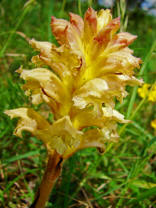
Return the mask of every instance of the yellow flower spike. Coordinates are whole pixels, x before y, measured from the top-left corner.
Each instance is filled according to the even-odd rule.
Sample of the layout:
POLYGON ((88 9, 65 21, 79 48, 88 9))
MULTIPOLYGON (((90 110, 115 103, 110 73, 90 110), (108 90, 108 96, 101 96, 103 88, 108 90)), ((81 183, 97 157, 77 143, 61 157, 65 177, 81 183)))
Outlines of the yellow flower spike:
MULTIPOLYGON (((123 98, 127 95, 125 88, 128 85, 140 85, 144 82, 135 78, 134 73, 134 69, 140 67, 141 60, 133 56, 133 51, 128 47, 137 37, 126 32, 117 33, 120 27, 120 18, 113 19, 110 10, 102 10, 98 13, 91 8, 86 11, 83 19, 78 15, 70 13, 70 19, 69 21, 52 17, 51 26, 53 34, 60 45, 59 47, 48 42, 37 41, 33 39, 28 41, 35 50, 39 51, 38 55, 33 57, 32 62, 38 67, 30 70, 20 68, 17 71, 26 82, 23 87, 27 95, 31 97, 33 104, 46 103, 54 115, 54 121, 52 124, 37 112, 31 109, 23 108, 5 111, 11 117, 20 117, 15 132, 20 138, 22 130, 27 130, 44 142, 47 148, 49 156, 48 166, 39 191, 40 195, 35 202, 36 207, 40 208, 44 206, 51 189, 56 179, 60 174, 62 161, 68 158, 77 151, 89 147, 96 147, 101 150, 105 150, 105 143, 111 141, 118 142, 117 123, 126 123, 130 121, 124 120, 124 116, 114 109, 116 99, 122 102, 123 98), (49 69, 43 67, 46 65, 49 69), (51 177, 49 181, 49 173, 51 177), (46 180, 48 180, 48 186, 46 180)), ((145 95, 149 85, 140 89, 141 96, 145 95)))
POLYGON ((156 119, 154 120, 152 120, 151 123, 151 127, 155 129, 156 131, 156 119))
MULTIPOLYGON (((137 37, 126 32, 117 33, 120 27, 120 18, 113 19, 110 10, 102 10, 98 13, 89 7, 84 16, 84 20, 78 15, 70 13, 70 21, 59 19, 52 17, 51 25, 52 31, 60 45, 59 48, 48 42, 37 41, 33 39, 29 41, 33 48, 41 53, 31 60, 36 63, 42 64, 42 68, 41 67, 29 70, 20 68, 18 71, 22 77, 26 82, 23 87, 27 95, 31 96, 33 104, 38 104, 44 102, 49 105, 54 115, 55 121, 52 125, 56 124, 61 119, 66 118, 75 131, 80 131, 85 128, 96 126, 100 135, 100 141, 103 137, 102 148, 104 148, 104 143, 105 139, 111 137, 115 138, 117 134, 115 131, 117 122, 126 122, 121 114, 114 110, 115 103, 114 98, 118 99, 120 103, 127 94, 125 90, 126 85, 139 85, 143 82, 134 77, 134 68, 139 68, 140 60, 132 55, 133 51, 128 48, 128 45, 132 43, 137 37), (44 65, 48 65, 52 70, 43 68, 44 65)), ((76 147, 74 138, 80 133, 75 134, 73 138, 68 133, 66 138, 61 133, 61 128, 59 136, 58 132, 53 138, 52 133, 49 133, 47 144, 51 143, 50 148, 56 150, 63 155, 65 152, 70 154, 74 147, 75 151, 79 149, 78 144, 81 144, 82 149, 84 139, 92 129, 88 130, 77 138, 76 147), (61 147, 59 151, 54 141, 58 141, 61 147)), ((62 122, 61 126, 62 130, 66 122, 62 122)), ((149 89, 145 84, 143 89, 149 89)), ((17 116, 22 117, 22 113, 17 116)), ((31 130, 34 135, 36 133, 31 130)), ((86 141, 84 146, 87 146, 86 141)))
POLYGON ((149 91, 149 87, 152 85, 145 83, 142 87, 138 88, 138 93, 141 98, 144 98, 148 95, 149 91))

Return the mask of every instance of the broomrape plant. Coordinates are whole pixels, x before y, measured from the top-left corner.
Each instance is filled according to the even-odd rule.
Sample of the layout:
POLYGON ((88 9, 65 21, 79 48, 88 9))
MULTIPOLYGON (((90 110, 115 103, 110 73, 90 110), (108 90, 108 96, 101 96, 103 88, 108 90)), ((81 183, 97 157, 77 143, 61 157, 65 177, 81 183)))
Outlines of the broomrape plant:
POLYGON ((54 35, 60 46, 59 47, 49 42, 43 42, 32 39, 30 43, 33 48, 41 53, 31 59, 37 68, 29 70, 21 68, 17 70, 20 75, 26 82, 23 87, 27 95, 30 96, 33 104, 46 103, 49 107, 54 116, 54 121, 52 124, 41 114, 30 108, 21 108, 5 111, 11 118, 20 117, 16 128, 14 134, 20 137, 23 130, 27 130, 43 142, 47 149, 49 158, 46 170, 35 201, 31 207, 39 208, 44 207, 54 183, 60 174, 63 161, 70 157, 79 150, 90 147, 95 147, 104 152, 106 142, 118 142, 117 126, 117 122, 124 123, 130 122, 128 120, 124 120, 124 116, 114 109, 116 100, 121 102, 127 94, 125 90, 126 85, 139 85, 143 82, 134 77, 134 69, 139 67, 141 60, 133 56, 133 51, 128 47, 137 37, 126 32, 116 33, 120 28, 120 18, 113 19, 110 10, 100 10, 98 13, 91 8, 86 11, 83 19, 78 15, 70 13, 70 22, 52 17, 51 26, 54 35), (46 65, 49 69, 43 67, 46 65))

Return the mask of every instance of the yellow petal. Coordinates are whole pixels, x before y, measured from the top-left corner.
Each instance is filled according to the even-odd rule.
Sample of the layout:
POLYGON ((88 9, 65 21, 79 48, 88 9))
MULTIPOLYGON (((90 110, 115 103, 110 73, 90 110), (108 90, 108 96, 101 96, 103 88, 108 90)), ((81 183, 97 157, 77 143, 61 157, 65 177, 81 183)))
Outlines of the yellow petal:
POLYGON ((40 41, 36 41, 35 39, 31 39, 33 40, 29 40, 31 41, 29 42, 33 48, 40 52, 41 54, 39 55, 44 56, 46 56, 44 57, 50 58, 50 53, 52 45, 50 42, 40 41))
POLYGON ((91 80, 87 82, 80 88, 75 93, 73 97, 74 106, 75 106, 80 109, 84 109, 87 105, 91 104, 95 105, 95 103, 99 103, 100 104, 105 103, 111 106, 114 106, 114 97, 116 97, 121 103, 124 96, 125 97, 127 94, 125 90, 125 86, 128 84, 134 85, 139 84, 143 84, 141 83, 143 82, 138 80, 133 77, 125 76, 126 75, 108 74, 110 75, 106 75, 101 78, 96 78, 91 80))
POLYGON ((151 128, 152 126, 155 130, 156 128, 156 119, 154 120, 152 120, 151 123, 151 128))
POLYGON ((149 92, 148 99, 149 101, 156 102, 156 89, 155 91, 151 90, 153 91, 149 92))
MULTIPOLYGON (((62 93, 62 95, 65 93, 65 89, 64 89, 62 84, 59 78, 52 72, 44 68, 35 68, 37 69, 27 70, 21 69, 21 70, 17 72, 19 72, 21 73, 20 77, 27 81, 31 80, 30 81, 32 85, 33 81, 34 81, 34 85, 35 83, 37 88, 39 85, 40 87, 40 88, 44 94, 54 99, 58 102, 61 103, 62 96, 60 94, 62 93), (38 86, 37 85, 38 83, 38 86)), ((30 85, 29 88, 30 90, 30 85)))
POLYGON ((96 110, 93 108, 88 108, 83 110, 79 110, 75 111, 75 115, 73 114, 72 118, 73 126, 78 129, 81 130, 88 127, 95 126, 101 128, 107 128, 109 127, 111 123, 119 122, 122 123, 126 123, 130 122, 129 120, 125 120, 123 115, 119 113, 119 112, 115 110, 110 107, 102 107, 102 104, 101 107, 99 106, 99 110, 101 108, 101 111, 96 110))
POLYGON ((89 44, 90 39, 91 41, 96 34, 97 32, 97 15, 95 11, 91 8, 88 8, 88 9, 85 14, 84 17, 84 41, 87 41, 89 44))
POLYGON ((101 128, 105 125, 105 119, 102 117, 102 113, 101 115, 97 113, 94 109, 90 108, 83 110, 75 111, 75 115, 73 115, 72 122, 74 127, 77 129, 81 130, 88 127, 95 126, 101 128))
POLYGON ((103 29, 99 31, 97 35, 94 39, 95 40, 101 45, 101 44, 105 44, 103 45, 106 46, 110 40, 111 40, 113 36, 117 31, 120 27, 120 18, 115 18, 117 19, 114 19, 110 22, 109 23, 106 27, 103 27, 103 29))
POLYGON ((33 64, 35 64, 36 67, 41 67, 45 65, 47 65, 47 67, 50 63, 50 59, 42 56, 36 55, 37 56, 33 56, 31 60, 33 64))
POLYGON ((53 46, 51 52, 51 62, 52 62, 51 66, 54 70, 60 77, 64 83, 68 86, 67 83, 71 81, 70 80, 78 74, 82 64, 81 62, 82 62, 81 58, 76 54, 77 52, 77 50, 72 50, 64 45, 58 48, 57 48, 53 46))
POLYGON ((75 106, 81 109, 85 108, 88 104, 93 104, 94 100, 94 98, 97 99, 101 99, 102 95, 108 90, 108 85, 106 81, 102 79, 98 78, 94 79, 89 81, 78 90, 75 94, 73 98, 74 106, 75 106))
POLYGON ((99 71, 95 72, 98 73, 98 76, 101 76, 105 74, 112 73, 121 73, 125 75, 133 75, 134 73, 133 69, 136 68, 140 68, 141 59, 140 61, 140 59, 133 56, 132 53, 133 51, 128 48, 124 48, 116 52, 110 53, 111 54, 107 53, 105 55, 104 51, 100 56, 98 60, 98 62, 96 62, 96 67, 99 68, 99 71))
POLYGON ((116 34, 110 42, 109 42, 105 51, 105 53, 111 53, 121 49, 122 48, 124 48, 131 44, 131 43, 138 37, 127 32, 121 32, 117 34, 116 34))
POLYGON ((133 85, 131 86, 136 85, 142 85, 143 84, 143 80, 141 78, 140 80, 134 77, 135 76, 122 75, 118 75, 116 76, 120 81, 121 79, 122 83, 124 83, 126 85, 133 85))
POLYGON ((99 31, 109 24, 112 19, 112 17, 111 13, 109 9, 103 10, 105 9, 101 9, 98 13, 97 21, 97 25, 98 31, 99 31))
POLYGON ((90 147, 93 147, 100 148, 100 151, 104 152, 105 148, 105 143, 108 142, 117 142, 118 137, 117 133, 111 132, 113 131, 109 128, 105 128, 101 129, 95 128, 97 129, 93 129, 89 130, 85 133, 84 134, 83 139, 82 139, 80 144, 78 148, 78 149, 82 149, 90 147))
POLYGON ((138 88, 138 93, 140 97, 144 98, 148 95, 149 91, 150 84, 145 83, 141 88, 138 88))
POLYGON ((51 22, 51 26, 52 32, 54 35, 59 44, 68 44, 69 40, 68 39, 68 30, 71 30, 70 23, 67 21, 63 19, 58 19, 52 16, 51 22))
POLYGON ((8 110, 4 112, 12 118, 17 117, 21 118, 19 120, 16 128, 14 134, 22 138, 22 134, 21 134, 23 130, 26 130, 30 132, 39 139, 43 141, 47 147, 49 151, 50 151, 54 149, 60 154, 64 154, 67 150, 69 153, 68 148, 72 147, 76 148, 79 144, 81 140, 82 133, 78 131, 73 127, 69 117, 67 116, 64 117, 54 122, 51 126, 40 114, 36 112, 32 109, 22 108, 18 108, 20 109, 8 110))
POLYGON ((148 100, 154 102, 156 102, 156 83, 154 83, 151 88, 148 95, 148 100))
POLYGON ((119 112, 115 110, 110 107, 103 107, 102 109, 103 113, 103 117, 106 117, 108 122, 108 120, 111 120, 116 121, 122 123, 128 123, 129 121, 128 120, 124 120, 124 115, 120 114, 119 112))
POLYGON ((47 143, 48 149, 55 149, 60 155, 66 154, 67 151, 69 155, 71 149, 74 148, 75 150, 79 144, 81 140, 82 133, 74 128, 70 120, 69 116, 66 116, 59 119, 52 124, 54 125, 51 125, 46 134, 47 134, 48 141, 47 143))
POLYGON ((22 87, 26 90, 31 90, 32 103, 33 101, 35 105, 43 100, 49 105, 53 108, 54 112, 57 113, 57 111, 61 114, 66 115, 68 111, 70 106, 65 103, 69 103, 69 95, 65 87, 61 81, 54 73, 47 69, 43 68, 38 68, 30 70, 20 69, 17 71, 21 74, 21 78, 22 78, 28 82, 22 87))
POLYGON ((72 26, 76 29, 77 33, 81 36, 83 32, 84 27, 84 23, 82 18, 78 15, 71 13, 69 13, 70 17, 70 22, 72 26))
MULTIPOLYGON (((17 108, 19 109, 7 110, 6 109, 5 113, 12 118, 20 117, 18 118, 20 118, 18 122, 17 126, 14 132, 14 134, 20 137, 22 137, 22 131, 25 130, 30 132, 34 135, 36 136, 40 133, 38 132, 44 129, 45 128, 46 130, 49 126, 48 122, 45 119, 32 109, 24 108, 17 108), (30 116, 31 114, 31 118, 30 116)), ((42 141, 46 142, 47 140, 45 136, 43 139, 42 137, 42 141)))
POLYGON ((54 17, 52 17, 51 24, 52 31, 56 39, 61 46, 66 45, 66 46, 71 48, 71 52, 75 50, 79 55, 80 51, 79 49, 80 39, 80 33, 83 32, 79 30, 83 30, 83 24, 81 18, 75 15, 75 16, 71 14, 70 17, 70 22, 67 21, 62 19, 58 19, 54 17), (79 25, 78 23, 79 20, 79 25))
MULTIPOLYGON (((140 68, 140 59, 135 57, 132 55, 131 54, 133 51, 128 48, 125 48, 117 52, 111 53, 109 57, 108 58, 107 62, 108 64, 111 63, 109 64, 113 63, 115 65, 121 65, 123 67, 127 67, 127 68, 132 66, 134 68, 140 68)), ((124 73, 124 70, 123 71, 124 73)))
POLYGON ((51 66, 51 51, 53 44, 49 43, 50 42, 37 41, 34 39, 33 39, 29 41, 30 45, 36 50, 40 52, 40 54, 36 56, 32 57, 32 61, 35 65, 41 67, 39 66, 46 65, 51 66))
POLYGON ((85 133, 84 134, 83 138, 79 146, 79 149, 82 149, 90 147, 94 147, 98 148, 105 149, 105 145, 106 139, 105 139, 103 134, 101 130, 97 129, 92 129, 90 130, 85 133))

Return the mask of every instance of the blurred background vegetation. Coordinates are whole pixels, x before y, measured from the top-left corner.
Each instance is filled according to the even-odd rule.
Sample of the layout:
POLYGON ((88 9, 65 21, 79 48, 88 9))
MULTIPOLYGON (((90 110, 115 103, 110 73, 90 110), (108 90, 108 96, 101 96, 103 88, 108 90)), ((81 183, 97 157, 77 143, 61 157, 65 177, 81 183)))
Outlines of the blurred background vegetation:
MULTIPOLYGON (((0 109, 0 207, 5 208, 15 208, 28 207, 34 198, 35 193, 43 175, 46 161, 46 152, 41 142, 26 132, 23 133, 23 140, 11 134, 16 125, 17 119, 11 120, 3 113, 5 109, 11 109, 23 106, 30 105, 29 100, 25 95, 21 88, 23 81, 19 79, 19 75, 15 71, 22 65, 26 68, 32 68, 31 58, 35 53, 26 41, 26 37, 33 38, 43 41, 51 41, 57 43, 51 33, 50 23, 52 15, 61 18, 68 19, 68 12, 78 13, 81 17, 90 5, 95 9, 108 8, 112 10, 114 17, 121 15, 122 29, 138 36, 138 38, 131 46, 136 56, 140 57, 143 61, 142 76, 145 82, 153 84, 156 80, 156 41, 156 0, 80 0, 28 0, 15 0, 11 1, 7 0, 0 0, 0 109)), ((154 104, 145 101, 133 117, 134 122, 125 127, 117 144, 108 147, 105 153, 101 155, 93 148, 81 151, 76 154, 65 163, 62 175, 59 179, 51 195, 47 208, 66 208, 70 207, 89 208, 117 208, 121 207, 144 208, 156 208, 156 157, 155 153, 156 147, 156 131, 150 126, 150 122, 156 118, 156 108, 154 104)), ((142 100, 136 93, 137 89, 128 88, 129 94, 122 105, 116 104, 121 113, 130 117, 142 100)), ((37 110, 42 106, 31 106, 37 110)), ((124 128, 119 124, 119 131, 124 128)), ((135 71, 138 76, 140 71, 135 71)))

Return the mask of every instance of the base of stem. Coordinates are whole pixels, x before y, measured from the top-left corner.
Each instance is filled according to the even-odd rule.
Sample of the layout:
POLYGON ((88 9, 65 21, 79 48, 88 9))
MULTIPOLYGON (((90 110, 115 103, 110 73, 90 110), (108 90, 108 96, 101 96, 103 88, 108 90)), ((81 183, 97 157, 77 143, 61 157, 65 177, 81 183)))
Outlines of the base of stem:
POLYGON ((40 186, 36 195, 35 199, 33 203, 30 207, 31 208, 44 208, 46 203, 48 199, 52 189, 55 183, 55 182, 60 175, 61 174, 63 158, 55 151, 53 153, 49 154, 48 160, 47 167, 45 172, 40 186))

